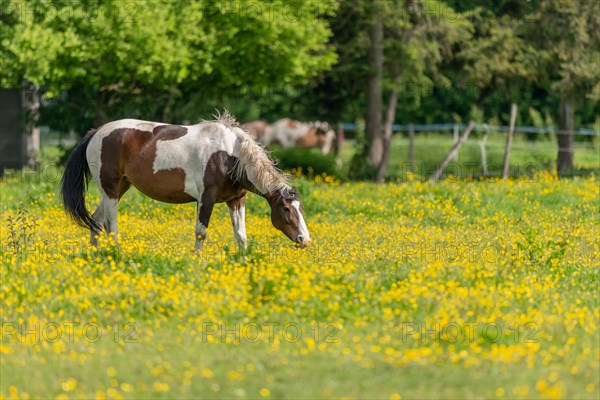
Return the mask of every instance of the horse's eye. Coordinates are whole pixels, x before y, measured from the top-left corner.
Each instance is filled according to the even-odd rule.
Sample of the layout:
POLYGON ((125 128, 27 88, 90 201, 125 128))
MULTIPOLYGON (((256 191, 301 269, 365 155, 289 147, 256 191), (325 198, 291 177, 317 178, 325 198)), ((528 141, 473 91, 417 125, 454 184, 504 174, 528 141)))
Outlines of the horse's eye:
POLYGON ((290 212, 290 211, 289 207, 285 206, 284 209, 285 212, 290 212))

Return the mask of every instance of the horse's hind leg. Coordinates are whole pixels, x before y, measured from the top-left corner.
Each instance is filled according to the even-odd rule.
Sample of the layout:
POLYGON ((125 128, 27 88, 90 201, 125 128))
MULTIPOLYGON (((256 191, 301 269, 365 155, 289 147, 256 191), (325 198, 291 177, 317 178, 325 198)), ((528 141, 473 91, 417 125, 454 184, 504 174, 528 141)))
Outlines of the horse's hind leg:
MULTIPOLYGON (((104 227, 105 221, 105 203, 104 199, 102 199, 92 216, 97 223, 100 228, 104 227)), ((90 231, 90 241, 91 245, 97 247, 98 243, 98 236, 101 230, 97 230, 93 228, 90 231)))
POLYGON ((118 212, 118 199, 109 199, 105 204, 106 225, 105 226, 107 233, 112 234, 114 240, 118 245, 118 226, 117 222, 118 212))
POLYGON ((96 212, 102 213, 103 217, 103 221, 102 223, 107 233, 112 234, 114 240, 118 245, 118 225, 117 221, 118 217, 118 203, 120 199, 130 187, 129 181, 124 177, 110 185, 103 186, 108 189, 106 194, 104 194, 100 205, 103 205, 103 211, 100 212, 100 206, 96 212))

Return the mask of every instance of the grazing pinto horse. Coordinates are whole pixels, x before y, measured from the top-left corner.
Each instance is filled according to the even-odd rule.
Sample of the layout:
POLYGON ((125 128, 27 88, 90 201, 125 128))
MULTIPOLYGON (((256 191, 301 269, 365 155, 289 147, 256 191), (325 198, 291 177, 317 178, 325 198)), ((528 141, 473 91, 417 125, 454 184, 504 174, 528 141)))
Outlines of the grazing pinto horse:
POLYGON ((333 141, 335 138, 335 133, 326 122, 312 122, 306 123, 297 121, 287 118, 274 122, 266 133, 266 139, 260 143, 267 144, 276 143, 285 148, 297 147, 310 148, 318 147, 323 154, 327 154, 331 151, 333 141))
POLYGON ((284 175, 277 170, 264 150, 244 131, 238 127, 233 117, 226 114, 213 121, 206 121, 190 127, 130 119, 114 121, 89 132, 70 156, 62 179, 62 196, 65 209, 78 224, 91 230, 91 244, 97 245, 97 237, 102 227, 117 240, 117 212, 118 202, 131 185, 155 200, 172 203, 197 202, 195 249, 201 249, 214 205, 225 201, 229 208, 235 238, 240 247, 246 248, 245 210, 246 194, 251 191, 265 198, 271 207, 271 220, 273 225, 303 249, 311 239, 302 214, 303 208, 296 191, 288 185, 284 175), (91 174, 103 196, 92 216, 85 207, 85 188, 91 174))

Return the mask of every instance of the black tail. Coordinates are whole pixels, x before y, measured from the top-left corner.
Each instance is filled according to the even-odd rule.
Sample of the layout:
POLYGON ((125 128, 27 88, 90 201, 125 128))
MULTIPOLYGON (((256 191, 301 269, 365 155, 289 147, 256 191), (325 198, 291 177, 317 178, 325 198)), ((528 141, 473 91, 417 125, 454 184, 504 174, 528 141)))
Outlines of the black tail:
POLYGON ((64 209, 78 225, 99 231, 100 229, 97 223, 86 208, 85 203, 85 195, 89 179, 91 174, 87 161, 86 152, 89 142, 96 132, 96 130, 91 130, 69 156, 62 179, 62 186, 61 190, 64 209))

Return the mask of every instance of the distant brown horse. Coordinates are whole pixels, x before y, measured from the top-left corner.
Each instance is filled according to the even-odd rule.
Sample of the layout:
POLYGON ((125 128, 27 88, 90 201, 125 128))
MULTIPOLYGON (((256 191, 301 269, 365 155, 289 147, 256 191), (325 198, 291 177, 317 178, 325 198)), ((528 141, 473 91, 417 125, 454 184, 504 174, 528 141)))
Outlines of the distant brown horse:
POLYGON ((65 209, 77 223, 91 230, 91 243, 95 246, 102 227, 117 240, 117 212, 119 200, 132 185, 149 197, 163 202, 174 203, 197 202, 195 249, 201 249, 215 203, 226 202, 229 208, 235 239, 241 247, 246 247, 245 208, 247 191, 253 192, 265 198, 270 205, 272 224, 303 249, 311 239, 302 214, 303 207, 296 191, 290 187, 283 174, 278 171, 262 148, 244 131, 237 126, 235 119, 226 113, 215 121, 208 121, 190 126, 170 125, 161 123, 129 119, 110 122, 88 133, 70 156, 62 180, 62 198, 65 209), (85 207, 85 188, 91 174, 103 196, 92 216, 85 207))

